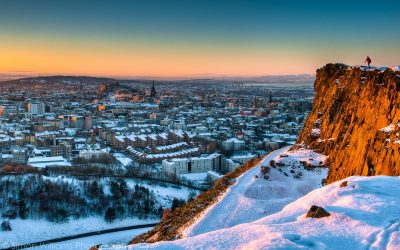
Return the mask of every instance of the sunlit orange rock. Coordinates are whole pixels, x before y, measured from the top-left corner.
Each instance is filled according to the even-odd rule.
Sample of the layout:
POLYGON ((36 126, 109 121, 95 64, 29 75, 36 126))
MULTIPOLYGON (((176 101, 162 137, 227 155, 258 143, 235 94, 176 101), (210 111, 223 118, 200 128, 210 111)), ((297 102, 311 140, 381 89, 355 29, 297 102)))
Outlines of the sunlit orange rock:
POLYGON ((309 114, 297 142, 329 156, 328 161, 329 172, 327 182, 328 184, 352 175, 400 175, 400 139, 399 135, 400 131, 400 72, 396 72, 392 69, 380 70, 370 70, 338 64, 329 64, 317 70, 317 76, 314 84, 315 90, 315 97, 312 110, 309 114))

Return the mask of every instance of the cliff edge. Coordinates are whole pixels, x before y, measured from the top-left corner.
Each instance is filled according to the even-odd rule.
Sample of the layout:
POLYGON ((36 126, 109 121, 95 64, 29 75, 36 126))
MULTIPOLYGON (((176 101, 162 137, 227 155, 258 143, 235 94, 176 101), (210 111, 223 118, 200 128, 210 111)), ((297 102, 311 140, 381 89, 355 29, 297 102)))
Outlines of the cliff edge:
POLYGON ((327 184, 350 176, 357 175, 369 176, 376 175, 400 175, 400 108, 400 73, 397 68, 391 69, 368 69, 360 67, 352 67, 342 64, 329 64, 317 70, 316 80, 314 84, 315 90, 315 96, 312 109, 308 116, 303 129, 296 143, 308 147, 328 156, 329 173, 327 179, 327 184))

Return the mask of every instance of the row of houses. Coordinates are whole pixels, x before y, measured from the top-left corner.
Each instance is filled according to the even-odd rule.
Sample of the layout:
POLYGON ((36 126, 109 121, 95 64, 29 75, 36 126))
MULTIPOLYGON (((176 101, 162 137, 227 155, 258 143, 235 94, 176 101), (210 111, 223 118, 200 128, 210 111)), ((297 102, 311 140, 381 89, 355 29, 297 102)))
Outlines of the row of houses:
POLYGON ((180 130, 169 130, 171 131, 161 133, 143 134, 128 134, 126 135, 110 134, 106 132, 100 133, 100 136, 104 139, 108 141, 114 148, 122 150, 126 149, 129 146, 136 148, 141 148, 143 149, 149 147, 166 146, 172 143, 181 143, 183 142, 190 143, 192 136, 188 133, 184 131, 180 130), (107 136, 110 138, 107 140, 107 136))
POLYGON ((147 153, 143 151, 140 151, 130 146, 126 147, 126 152, 138 162, 141 163, 151 163, 160 162, 165 159, 180 158, 195 156, 201 155, 200 154, 200 149, 197 147, 192 147, 179 150, 170 152, 160 153, 147 153))

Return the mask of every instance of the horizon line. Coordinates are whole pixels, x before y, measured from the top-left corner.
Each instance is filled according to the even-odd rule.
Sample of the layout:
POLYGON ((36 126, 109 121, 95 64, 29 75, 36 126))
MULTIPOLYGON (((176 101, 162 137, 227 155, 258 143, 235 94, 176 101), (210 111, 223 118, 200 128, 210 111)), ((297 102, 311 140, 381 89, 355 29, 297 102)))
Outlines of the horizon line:
POLYGON ((49 74, 42 74, 30 71, 7 71, 9 72, 0 71, 0 78, 9 78, 15 80, 27 78, 50 77, 58 76, 71 77, 83 77, 104 78, 108 78, 118 80, 150 80, 154 79, 163 80, 188 79, 213 79, 236 78, 256 78, 269 77, 292 76, 311 76, 315 77, 315 72, 314 74, 308 73, 301 73, 273 74, 252 75, 248 75, 220 74, 207 74, 209 73, 199 74, 178 75, 172 76, 138 75, 129 75, 125 76, 113 75, 79 74, 53 73, 49 74), (23 72, 31 72, 34 74, 23 74, 23 72))

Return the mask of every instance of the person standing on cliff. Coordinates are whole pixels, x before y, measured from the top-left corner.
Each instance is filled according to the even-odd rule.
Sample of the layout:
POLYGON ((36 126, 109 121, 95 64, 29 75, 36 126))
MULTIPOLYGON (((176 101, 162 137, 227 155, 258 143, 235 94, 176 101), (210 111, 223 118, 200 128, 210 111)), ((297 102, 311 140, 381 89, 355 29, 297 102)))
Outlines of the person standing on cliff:
POLYGON ((368 55, 365 61, 368 65, 368 69, 370 69, 370 65, 372 61, 370 57, 368 55))

